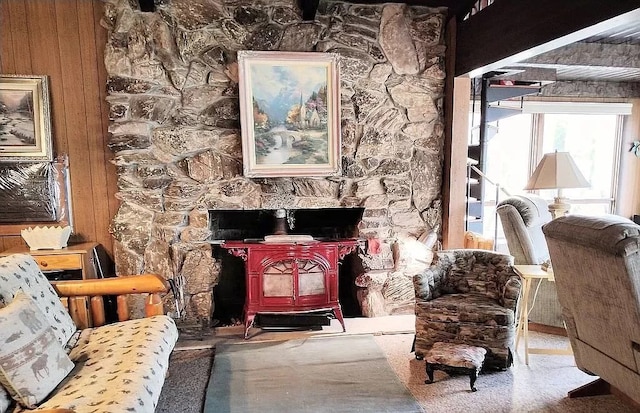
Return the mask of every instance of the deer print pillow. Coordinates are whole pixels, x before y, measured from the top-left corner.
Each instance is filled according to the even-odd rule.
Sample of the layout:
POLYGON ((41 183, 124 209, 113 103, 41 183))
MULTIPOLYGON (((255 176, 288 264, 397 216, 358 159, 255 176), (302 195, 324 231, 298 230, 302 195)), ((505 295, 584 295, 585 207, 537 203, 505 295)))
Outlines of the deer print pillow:
POLYGON ((32 408, 46 397, 67 375, 73 369, 74 365, 57 339, 47 319, 28 295, 19 290, 10 304, 4 308, 0 309, 0 381, 14 400, 26 407, 32 408))
POLYGON ((43 275, 33 257, 27 254, 15 254, 5 257, 0 257, 0 308, 10 303, 17 291, 21 289, 30 296, 47 319, 57 339, 62 345, 66 344, 76 330, 76 326, 61 302, 57 294, 45 276, 43 275))

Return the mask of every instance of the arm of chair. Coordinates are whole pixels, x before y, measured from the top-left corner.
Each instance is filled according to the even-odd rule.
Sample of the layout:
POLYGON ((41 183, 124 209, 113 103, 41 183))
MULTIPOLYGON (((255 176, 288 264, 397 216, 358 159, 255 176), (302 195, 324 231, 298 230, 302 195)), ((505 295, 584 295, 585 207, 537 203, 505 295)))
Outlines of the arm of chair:
POLYGON ((501 303, 504 307, 513 310, 515 314, 517 311, 518 300, 519 300, 522 287, 522 282, 519 276, 511 269, 512 274, 506 281, 502 291, 501 303))
POLYGON ((79 328, 104 325, 105 321, 104 303, 102 296, 107 295, 117 295, 117 312, 119 321, 126 321, 129 317, 129 311, 126 296, 130 294, 149 294, 145 306, 145 316, 149 316, 164 314, 164 310, 159 293, 165 293, 170 289, 167 281, 159 275, 151 274, 124 276, 112 278, 71 281, 61 281, 52 283, 53 287, 62 298, 64 303, 66 297, 68 309, 79 328), (85 303, 85 297, 90 297, 91 317, 94 323, 90 323, 85 303))
POLYGON ((441 295, 439 288, 439 281, 445 278, 449 267, 448 263, 441 259, 433 263, 427 268, 413 277, 413 281, 416 298, 428 301, 441 295))
POLYGON ((39 410, 36 412, 41 413, 75 413, 75 411, 70 409, 58 408, 56 409, 51 409, 39 410))

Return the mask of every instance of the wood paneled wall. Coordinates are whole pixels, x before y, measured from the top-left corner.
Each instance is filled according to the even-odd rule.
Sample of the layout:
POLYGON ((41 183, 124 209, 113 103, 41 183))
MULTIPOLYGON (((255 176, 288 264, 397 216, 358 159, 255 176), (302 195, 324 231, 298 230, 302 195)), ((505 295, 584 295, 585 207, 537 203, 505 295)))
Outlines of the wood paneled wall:
POLYGON ((631 115, 626 118, 623 130, 622 148, 618 192, 618 202, 616 206, 616 213, 625 217, 630 218, 634 215, 640 215, 640 159, 630 152, 631 147, 633 142, 639 139, 640 135, 640 99, 632 99, 633 107, 631 115))
MULTIPOLYGON (((48 75, 51 99, 53 147, 56 155, 68 154, 74 227, 73 241, 95 241, 103 245, 108 252, 112 253, 112 238, 108 230, 111 219, 117 210, 115 167, 109 162, 113 155, 107 147, 108 107, 105 101, 106 73, 103 61, 106 33, 99 23, 103 13, 103 3, 98 0, 50 0, 44 1, 0 0, 0 72, 4 74, 23 74, 48 75)), ((6 235, 0 225, 0 251, 23 242, 19 234, 6 235)))

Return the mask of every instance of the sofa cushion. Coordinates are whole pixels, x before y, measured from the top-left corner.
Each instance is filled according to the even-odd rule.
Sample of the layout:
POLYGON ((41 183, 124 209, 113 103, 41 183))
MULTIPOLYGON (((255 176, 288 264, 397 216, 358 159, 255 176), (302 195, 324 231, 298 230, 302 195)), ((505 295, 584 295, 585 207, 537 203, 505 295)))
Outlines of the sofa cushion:
POLYGON ((43 400, 73 368, 73 364, 56 338, 46 318, 29 296, 20 290, 16 294, 12 302, 4 308, 0 309, 0 373, 0 381, 5 387, 13 398, 24 406, 31 407, 43 400))
POLYGON ((513 310, 504 307, 494 300, 491 299, 482 294, 474 293, 468 293, 464 294, 448 294, 429 301, 419 300, 416 301, 416 313, 425 320, 441 322, 470 323, 507 326, 515 323, 515 315, 513 310))
POLYGON ((59 342, 64 345, 77 329, 69 314, 60 301, 59 297, 45 276, 43 275, 33 257, 26 254, 16 254, 0 258, 0 308, 10 303, 17 291, 21 288, 30 295, 40 310, 45 316, 59 342))
POLYGON ((475 293, 445 295, 429 301, 417 299, 415 308, 416 316, 416 335, 415 349, 416 353, 425 356, 435 342, 444 342, 470 345, 485 348, 487 352, 484 367, 505 369, 512 364, 512 348, 515 336, 514 310, 503 307, 484 295, 475 293))
POLYGON ((69 355, 76 364, 76 368, 60 385, 55 394, 38 409, 68 408, 78 413, 134 412, 154 412, 164 380, 170 354, 179 336, 174 321, 166 316, 155 316, 148 318, 126 321, 95 328, 83 330, 77 345, 69 355))

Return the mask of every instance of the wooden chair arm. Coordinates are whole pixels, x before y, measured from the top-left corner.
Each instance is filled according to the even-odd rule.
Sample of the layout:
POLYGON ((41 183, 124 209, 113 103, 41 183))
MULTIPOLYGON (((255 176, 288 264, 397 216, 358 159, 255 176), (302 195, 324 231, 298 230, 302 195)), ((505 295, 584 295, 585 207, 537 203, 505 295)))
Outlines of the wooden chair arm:
POLYGON ((101 279, 59 281, 51 282, 54 288, 60 296, 68 297, 81 296, 122 295, 130 294, 149 293, 166 293, 169 289, 169 283, 162 277, 155 274, 145 274, 101 279))
POLYGON ((75 411, 70 409, 58 408, 54 409, 50 409, 42 410, 38 410, 38 413, 75 413, 75 411))
POLYGON ((125 321, 129 319, 129 309, 126 295, 133 294, 148 294, 145 304, 145 316, 149 317, 164 314, 164 309, 160 294, 168 292, 170 288, 169 284, 163 277, 153 274, 144 274, 102 279, 52 281, 51 284, 63 301, 76 325, 80 329, 104 325, 106 321, 106 314, 104 310, 103 296, 116 296, 118 321, 125 321))

